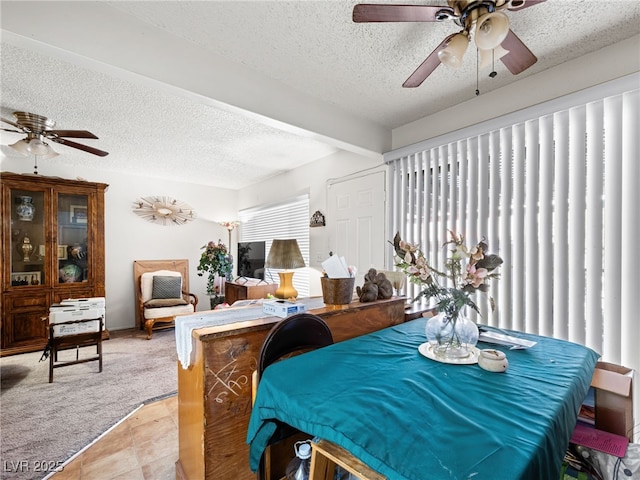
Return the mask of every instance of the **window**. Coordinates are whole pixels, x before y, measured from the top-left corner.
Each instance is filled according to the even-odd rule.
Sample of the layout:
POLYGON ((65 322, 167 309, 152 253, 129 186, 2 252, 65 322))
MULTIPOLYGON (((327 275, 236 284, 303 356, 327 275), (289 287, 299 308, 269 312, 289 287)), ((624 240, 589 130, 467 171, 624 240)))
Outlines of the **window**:
MULTIPOLYGON (((244 210, 239 213, 239 217, 242 224, 240 235, 240 242, 261 241, 266 241, 265 249, 267 258, 273 239, 296 239, 299 246, 306 265, 309 265, 309 195, 305 194, 274 205, 263 206, 244 210)), ((309 297, 309 275, 308 267, 296 270, 292 281, 300 297, 309 297)), ((265 281, 279 283, 278 270, 272 269, 265 269, 265 281)))
MULTIPOLYGON (((441 266, 448 228, 462 233, 471 245, 485 236, 492 253, 498 253, 504 260, 499 279, 491 284, 490 293, 497 308, 492 312, 488 303, 482 304, 482 323, 565 339, 586 345, 601 353, 605 360, 640 369, 640 356, 637 346, 640 330, 635 303, 635 259, 640 241, 639 152, 639 102, 638 76, 631 76, 583 92, 385 155, 391 171, 391 236, 398 230, 403 239, 420 244, 435 265, 441 266)), ((415 285, 409 285, 408 295, 416 295, 415 285)))

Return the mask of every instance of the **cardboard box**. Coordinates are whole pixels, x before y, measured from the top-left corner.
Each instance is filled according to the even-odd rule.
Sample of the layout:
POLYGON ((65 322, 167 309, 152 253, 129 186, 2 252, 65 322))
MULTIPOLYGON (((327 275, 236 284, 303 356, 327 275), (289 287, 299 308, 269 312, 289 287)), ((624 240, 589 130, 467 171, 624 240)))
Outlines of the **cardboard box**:
POLYGON ((633 430, 634 426, 633 411, 633 384, 634 370, 607 362, 598 362, 590 385, 595 388, 595 428, 626 437, 633 442, 633 430))
POLYGON ((283 318, 285 318, 290 315, 304 312, 306 309, 305 305, 300 303, 292 302, 285 300, 274 300, 270 301, 263 301, 263 312, 268 314, 277 316, 283 318))

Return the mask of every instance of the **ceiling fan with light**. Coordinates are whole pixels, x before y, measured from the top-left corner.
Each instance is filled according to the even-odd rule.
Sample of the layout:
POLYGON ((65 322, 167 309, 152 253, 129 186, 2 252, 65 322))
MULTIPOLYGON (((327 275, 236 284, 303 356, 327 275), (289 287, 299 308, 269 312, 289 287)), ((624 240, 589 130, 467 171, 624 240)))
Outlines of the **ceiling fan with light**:
POLYGON ((495 59, 500 59, 510 72, 515 75, 520 73, 534 64, 538 60, 529 49, 510 29, 508 16, 501 10, 517 11, 545 1, 546 0, 447 0, 448 6, 369 4, 358 4, 353 9, 353 21, 357 23, 378 22, 440 22, 451 19, 462 28, 460 32, 447 36, 402 85, 407 88, 417 87, 442 63, 450 67, 457 68, 461 66, 463 56, 473 36, 480 55, 479 69, 495 59))
POLYGON ((63 145, 81 150, 101 157, 108 156, 107 152, 66 139, 67 137, 76 138, 99 139, 93 133, 83 130, 69 130, 53 129, 56 122, 43 116, 25 112, 14 112, 15 122, 0 117, 1 121, 12 126, 18 130, 3 128, 0 129, 4 131, 16 133, 26 134, 26 137, 8 146, 24 155, 34 155, 40 158, 51 158, 58 155, 47 142, 47 140, 63 145))

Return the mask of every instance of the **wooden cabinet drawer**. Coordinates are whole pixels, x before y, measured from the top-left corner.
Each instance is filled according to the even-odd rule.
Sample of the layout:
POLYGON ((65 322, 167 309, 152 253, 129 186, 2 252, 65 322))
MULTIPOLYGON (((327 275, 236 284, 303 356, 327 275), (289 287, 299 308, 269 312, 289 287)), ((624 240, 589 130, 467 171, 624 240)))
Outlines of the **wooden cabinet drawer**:
POLYGON ((10 310, 37 309, 48 309, 48 300, 49 296, 47 292, 28 292, 28 294, 20 295, 14 294, 7 296, 9 301, 8 304, 10 310))

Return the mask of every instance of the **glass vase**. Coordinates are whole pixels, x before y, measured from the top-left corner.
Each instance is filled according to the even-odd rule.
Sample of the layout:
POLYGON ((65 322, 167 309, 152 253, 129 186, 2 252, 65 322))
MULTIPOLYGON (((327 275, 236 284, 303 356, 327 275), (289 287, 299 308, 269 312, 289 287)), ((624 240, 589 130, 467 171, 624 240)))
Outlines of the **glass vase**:
POLYGON ((19 196, 21 202, 16 209, 19 220, 26 221, 32 221, 34 217, 35 213, 35 207, 33 204, 33 200, 31 196, 19 196))
POLYGON ((426 336, 429 343, 434 354, 439 357, 445 359, 457 360, 469 357, 472 353, 478 341, 479 331, 475 323, 466 316, 465 312, 460 312, 457 316, 448 314, 441 312, 427 321, 425 329, 426 336))

